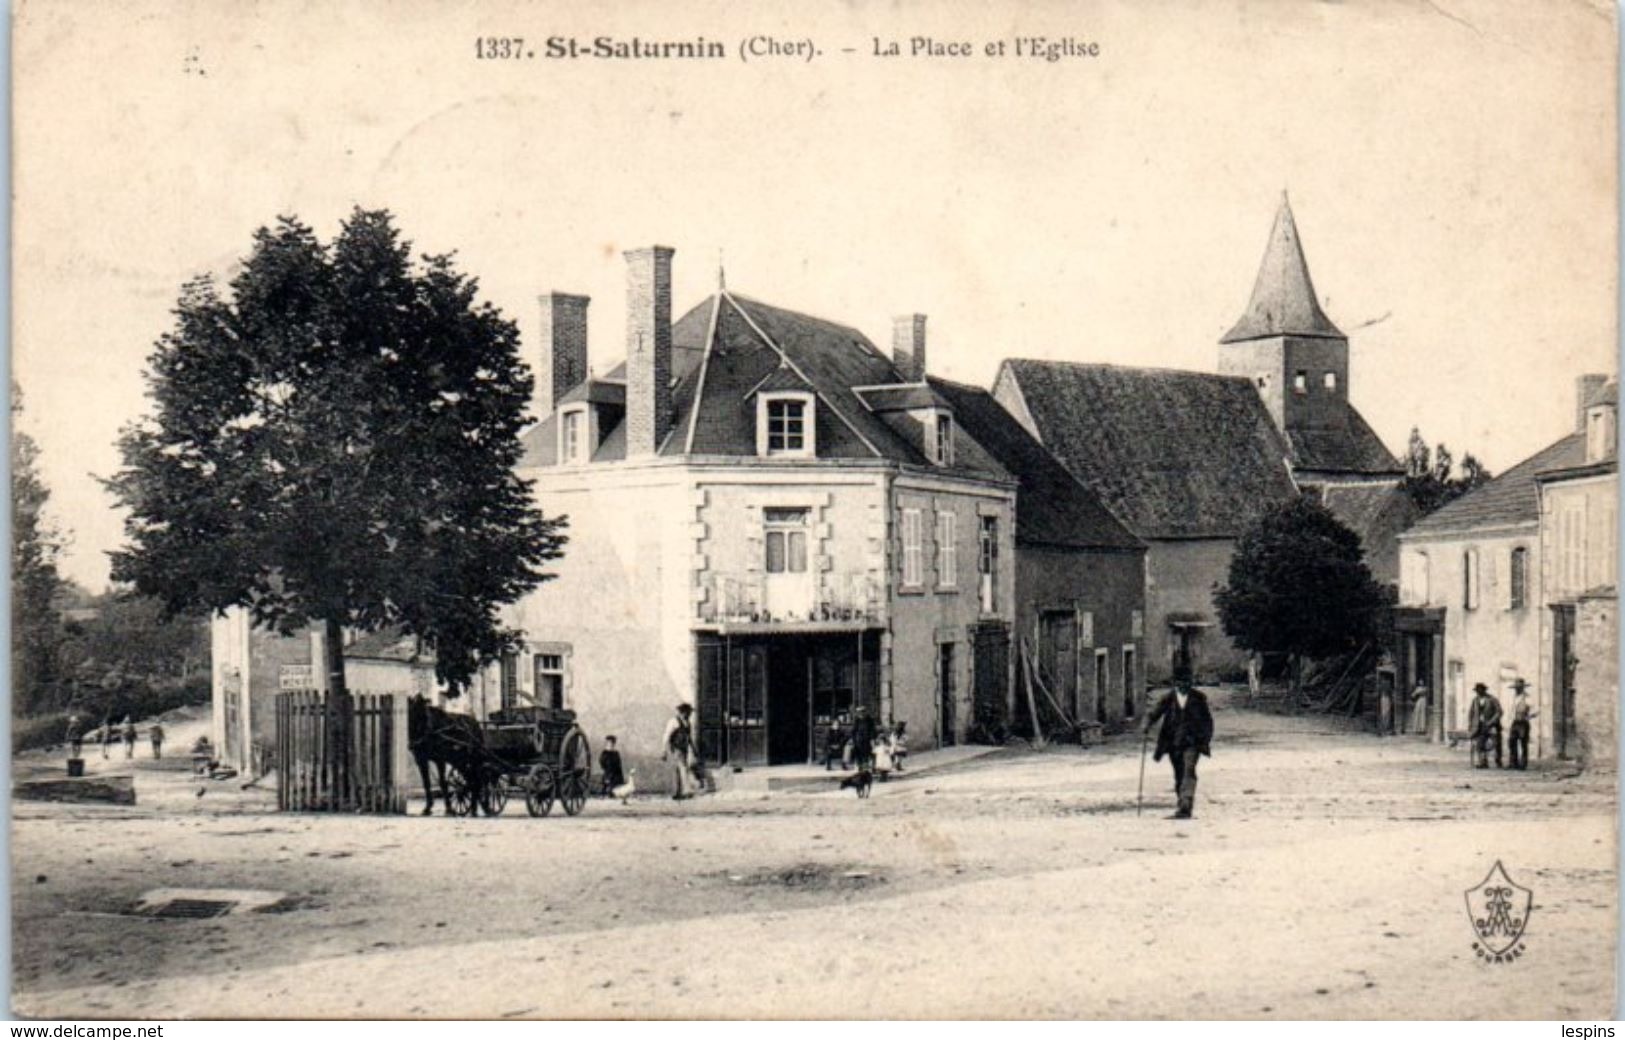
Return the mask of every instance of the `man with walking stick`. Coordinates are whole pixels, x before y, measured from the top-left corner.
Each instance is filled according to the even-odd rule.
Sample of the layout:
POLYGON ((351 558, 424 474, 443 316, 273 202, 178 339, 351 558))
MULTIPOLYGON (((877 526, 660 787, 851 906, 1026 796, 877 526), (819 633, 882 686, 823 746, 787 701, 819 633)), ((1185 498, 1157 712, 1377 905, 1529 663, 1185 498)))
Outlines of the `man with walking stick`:
POLYGON ((1179 809, 1169 818, 1192 819, 1197 781, 1197 764, 1200 756, 1211 755, 1213 720, 1205 695, 1194 687, 1188 673, 1182 672, 1175 679, 1174 689, 1164 696, 1146 718, 1142 732, 1148 734, 1152 724, 1161 719, 1162 724, 1153 758, 1159 760, 1168 754, 1173 771, 1179 809))

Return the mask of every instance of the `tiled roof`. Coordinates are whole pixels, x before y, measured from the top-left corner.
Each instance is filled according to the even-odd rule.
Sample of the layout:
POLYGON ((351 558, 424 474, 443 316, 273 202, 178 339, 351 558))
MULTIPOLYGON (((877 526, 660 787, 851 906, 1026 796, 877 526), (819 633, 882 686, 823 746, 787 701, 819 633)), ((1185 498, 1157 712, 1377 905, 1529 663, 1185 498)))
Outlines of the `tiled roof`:
POLYGON ((1287 463, 1289 450, 1248 378, 1179 371, 1012 359, 1001 370, 999 382, 1014 381, 1043 443, 1140 538, 1235 537, 1265 508, 1297 493, 1287 463))
POLYGON ((1407 534, 1422 534, 1450 532, 1484 526, 1502 526, 1523 523, 1536 523, 1539 519, 1539 493, 1536 477, 1540 472, 1582 464, 1584 460, 1584 436, 1575 432, 1566 436, 1488 482, 1430 514, 1411 527, 1407 534))
POLYGON ((1145 546, 1117 518, 985 390, 931 377, 930 386, 948 405, 958 426, 1018 479, 1016 540, 1020 543, 1083 548, 1141 549, 1145 546))
POLYGON ((1239 321, 1220 341, 1227 343, 1284 335, 1330 338, 1346 338, 1323 312, 1317 299, 1289 203, 1283 195, 1247 309, 1239 321))
POLYGON ((1353 406, 1349 403, 1346 407, 1347 427, 1342 429, 1290 430, 1287 435, 1295 469, 1328 473, 1400 476, 1405 470, 1353 406))

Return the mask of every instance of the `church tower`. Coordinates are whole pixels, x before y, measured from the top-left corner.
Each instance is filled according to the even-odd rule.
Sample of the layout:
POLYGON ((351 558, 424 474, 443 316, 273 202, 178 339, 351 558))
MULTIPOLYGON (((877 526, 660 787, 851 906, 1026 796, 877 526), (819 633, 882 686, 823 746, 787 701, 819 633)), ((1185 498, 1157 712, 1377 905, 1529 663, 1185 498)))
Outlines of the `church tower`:
POLYGON ((1316 431, 1345 430, 1349 427, 1348 339, 1320 309, 1290 205, 1283 194, 1248 306, 1241 318, 1220 341, 1219 371, 1223 374, 1245 376, 1253 382, 1277 426, 1288 436, 1316 431))

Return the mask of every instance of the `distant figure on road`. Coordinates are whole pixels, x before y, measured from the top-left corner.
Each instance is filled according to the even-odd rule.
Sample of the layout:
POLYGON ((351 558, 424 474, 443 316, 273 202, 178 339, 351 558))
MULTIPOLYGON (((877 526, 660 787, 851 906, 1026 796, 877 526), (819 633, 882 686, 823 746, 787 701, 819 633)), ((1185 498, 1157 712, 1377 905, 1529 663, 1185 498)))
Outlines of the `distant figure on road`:
POLYGON ((1538 710, 1532 709, 1527 696, 1527 685, 1524 679, 1519 678, 1514 681, 1514 700, 1511 710, 1512 718, 1508 742, 1508 749, 1511 769, 1526 770, 1528 762, 1528 751, 1530 732, 1530 720, 1539 714, 1538 710))
POLYGON ((852 727, 851 740, 853 763, 858 770, 872 770, 874 753, 873 748, 876 736, 876 725, 866 706, 860 705, 856 709, 852 727))
POLYGON ((1485 684, 1477 682, 1474 686, 1475 697, 1470 706, 1468 723, 1471 736, 1475 768, 1488 768, 1488 755, 1493 742, 1496 768, 1502 768, 1502 751, 1501 744, 1503 712, 1497 699, 1490 695, 1485 684))
POLYGON ((1429 689, 1426 683, 1418 682, 1412 693, 1410 732, 1415 735, 1427 735, 1429 689))
POLYGON ((1393 735, 1395 719, 1393 689, 1391 677, 1379 677, 1378 681, 1379 689, 1379 696, 1377 730, 1379 736, 1393 735))
POLYGON ((115 739, 115 728, 109 712, 104 717, 100 730, 101 757, 106 760, 109 756, 109 750, 115 739))
POLYGON ((605 747, 600 755, 599 764, 601 775, 600 793, 608 797, 614 789, 625 784, 626 780, 621 755, 617 748, 617 739, 614 735, 605 736, 605 747))
POLYGON ((830 724, 826 736, 824 764, 826 771, 830 771, 834 762, 844 760, 846 741, 846 721, 844 713, 835 717, 830 724))
POLYGON ((149 729, 149 738, 152 750, 154 760, 161 759, 161 750, 165 735, 164 731, 161 725, 155 722, 149 729))
POLYGON ((673 800, 681 800, 693 797, 691 786, 691 756, 693 752, 693 736, 690 721, 693 709, 690 704, 682 703, 676 706, 674 717, 667 722, 662 743, 663 749, 662 760, 671 763, 674 786, 673 800))
POLYGON ((1153 758, 1156 762, 1168 754, 1173 769, 1178 808, 1171 818, 1192 819, 1197 781, 1197 765, 1200 756, 1210 755, 1214 724, 1206 696, 1193 686, 1188 676, 1183 675, 1176 679, 1174 689, 1165 695, 1146 717, 1142 732, 1148 732, 1152 724, 1160 720, 1162 724, 1153 758))
POLYGON ((82 725, 78 714, 70 714, 65 731, 65 740, 69 746, 71 758, 77 759, 81 757, 82 749, 82 725))
POLYGON ((137 735, 137 729, 130 716, 126 715, 122 724, 122 737, 127 759, 132 759, 137 735))
POLYGON ((896 772, 901 772, 905 770, 905 764, 907 756, 906 733, 906 721, 897 721, 892 735, 891 748, 896 772))

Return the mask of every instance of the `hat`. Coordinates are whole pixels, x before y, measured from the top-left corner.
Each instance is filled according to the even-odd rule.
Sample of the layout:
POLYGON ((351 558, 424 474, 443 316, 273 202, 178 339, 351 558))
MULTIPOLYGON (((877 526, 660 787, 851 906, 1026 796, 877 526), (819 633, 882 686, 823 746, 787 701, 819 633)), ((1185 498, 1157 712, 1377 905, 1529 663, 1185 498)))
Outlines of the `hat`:
POLYGON ((680 703, 676 706, 676 711, 683 714, 691 714, 693 710, 693 706, 686 702, 680 703))
POLYGON ((1487 694, 1488 690, 1484 683, 1474 683, 1474 693, 1487 694))
POLYGON ((1513 685, 1514 691, 1518 693, 1526 692, 1527 684, 1526 680, 1520 677, 1513 680, 1513 685))

